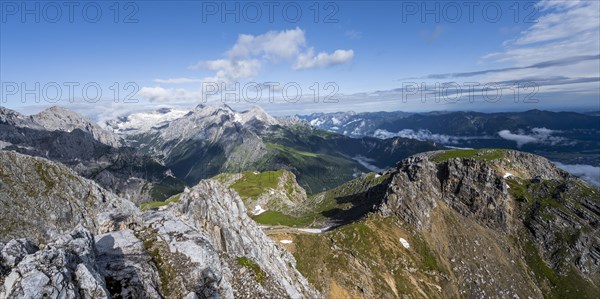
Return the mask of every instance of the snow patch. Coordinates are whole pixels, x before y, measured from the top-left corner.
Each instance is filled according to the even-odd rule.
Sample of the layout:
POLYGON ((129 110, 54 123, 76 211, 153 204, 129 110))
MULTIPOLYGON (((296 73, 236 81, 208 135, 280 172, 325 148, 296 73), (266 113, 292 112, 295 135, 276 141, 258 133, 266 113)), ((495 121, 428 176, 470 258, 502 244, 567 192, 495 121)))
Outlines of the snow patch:
POLYGON ((408 249, 410 248, 410 244, 409 243, 406 239, 402 238, 400 238, 400 241, 404 248, 408 249))
POLYGON ((256 205, 254 210, 253 213, 256 217, 257 216, 267 211, 263 209, 260 205, 256 205))
POLYGON ((294 242, 291 240, 280 240, 280 243, 285 244, 291 244, 294 242))
POLYGON ((311 126, 318 127, 322 125, 323 123, 324 122, 319 119, 314 119, 310 121, 311 126))
POLYGON ((114 131, 120 133, 134 133, 150 131, 154 127, 159 127, 186 115, 191 110, 183 110, 166 108, 157 111, 149 112, 144 112, 134 113, 119 119, 116 123, 110 124, 114 131))
POLYGON ((3 149, 12 145, 12 143, 7 142, 3 141, 0 141, 0 149, 3 149))
POLYGON ((507 172, 503 175, 503 179, 504 177, 505 179, 509 177, 514 176, 513 174, 507 172))

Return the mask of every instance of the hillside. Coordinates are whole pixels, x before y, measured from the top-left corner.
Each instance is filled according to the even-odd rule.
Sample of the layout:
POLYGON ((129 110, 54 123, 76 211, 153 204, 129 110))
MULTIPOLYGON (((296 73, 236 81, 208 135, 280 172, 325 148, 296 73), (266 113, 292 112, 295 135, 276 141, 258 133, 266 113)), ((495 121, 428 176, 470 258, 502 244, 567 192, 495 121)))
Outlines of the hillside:
POLYGON ((373 174, 310 198, 307 203, 315 209, 298 217, 278 218, 279 222, 271 223, 260 218, 255 219, 267 225, 278 225, 266 232, 293 253, 298 262, 298 269, 324 294, 331 298, 344 297, 384 298, 404 296, 438 298, 467 297, 499 297, 596 298, 600 292, 600 236, 597 225, 600 218, 600 191, 558 169, 546 159, 529 154, 508 150, 451 150, 421 154, 402 161, 393 169, 373 181, 373 174), (327 223, 336 225, 328 230, 282 229, 281 225, 300 228, 321 227, 327 223))

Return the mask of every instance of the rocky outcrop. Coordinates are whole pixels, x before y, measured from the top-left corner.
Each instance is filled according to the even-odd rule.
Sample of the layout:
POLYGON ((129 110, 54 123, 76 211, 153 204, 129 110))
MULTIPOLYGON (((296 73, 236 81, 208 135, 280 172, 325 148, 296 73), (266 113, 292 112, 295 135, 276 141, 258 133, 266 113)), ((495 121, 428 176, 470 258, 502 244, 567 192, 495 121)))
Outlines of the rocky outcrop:
POLYGON ((4 124, 12 126, 22 127, 34 129, 42 129, 42 126, 36 123, 30 116, 26 116, 20 113, 10 109, 4 107, 0 107, 0 124, 4 124))
MULTIPOLYGON (((96 254, 94 240, 90 232, 82 227, 78 227, 71 233, 63 235, 40 250, 34 247, 27 248, 21 247, 21 253, 28 253, 24 256, 20 256, 21 261, 11 269, 0 291, 0 298, 109 298, 110 294, 105 287, 105 282, 96 265, 96 254)), ((2 257, 4 262, 9 257, 15 257, 5 253, 10 242, 3 251, 2 257)))
POLYGON ((253 172, 237 173, 233 174, 227 173, 218 175, 214 179, 218 181, 227 187, 236 190, 251 213, 260 213, 269 210, 277 211, 286 214, 298 214, 299 211, 305 211, 310 208, 304 206, 307 199, 306 190, 299 185, 294 174, 287 170, 277 170, 279 171, 253 172), (251 194, 247 192, 248 184, 253 185, 251 194))
MULTIPOLYGON (((95 236, 95 242, 98 253, 96 263, 105 278, 106 283, 106 287, 112 297, 125 298, 161 298, 161 292, 160 290, 161 282, 157 266, 153 263, 151 253, 146 250, 142 241, 137 238, 132 230, 127 229, 99 235, 95 236)), ((177 283, 175 281, 169 283, 177 283)))
POLYGON ((442 201, 463 215, 475 219, 485 226, 500 229, 504 231, 508 230, 508 223, 510 216, 510 197, 506 180, 509 175, 517 176, 527 179, 565 179, 568 174, 554 166, 551 162, 544 158, 531 154, 509 150, 501 152, 501 156, 496 159, 472 158, 449 158, 442 161, 436 160, 436 155, 444 152, 432 152, 419 154, 399 162, 395 170, 391 171, 394 177, 386 196, 386 201, 380 209, 384 215, 396 214, 404 220, 421 228, 427 227, 429 223, 429 214, 438 201, 442 201))
POLYGON ((119 211, 128 215, 134 215, 138 212, 134 204, 118 197, 102 188, 92 181, 80 177, 74 172, 63 165, 40 158, 28 156, 12 152, 0 151, 0 206, 0 240, 5 241, 15 238, 26 237, 38 243, 45 243, 53 239, 59 234, 69 231, 80 223, 95 232, 99 225, 97 217, 101 212, 119 211))
POLYGON ((411 157, 399 163, 396 170, 393 174, 391 182, 383 204, 380 209, 381 213, 387 216, 395 214, 405 221, 421 228, 429 225, 430 214, 432 209, 436 207, 438 200, 442 198, 441 184, 437 176, 437 168, 435 164, 424 158, 420 157, 411 157))
POLYGON ((396 216, 431 240, 432 245, 456 265, 452 270, 469 296, 486 296, 484 291, 499 290, 520 293, 525 291, 509 287, 516 276, 536 283, 534 293, 552 294, 560 297, 570 292, 584 297, 598 293, 600 277, 600 234, 598 229, 600 221, 600 191, 559 169, 546 159, 530 154, 508 150, 481 150, 479 151, 432 152, 417 155, 402 161, 390 172, 393 177, 378 213, 384 216, 396 216), (517 263, 522 258, 522 264, 529 272, 514 271, 515 276, 500 274, 493 276, 494 267, 487 267, 496 263, 500 269, 505 262, 517 263), (490 254, 484 251, 474 256, 462 252, 468 242, 475 248, 467 247, 469 251, 477 252, 480 247, 498 251, 492 257, 486 257, 487 262, 480 266, 480 257, 490 254), (481 283, 495 280, 495 284, 481 283), (497 248, 504 248, 505 253, 497 248))
POLYGON ((457 158, 448 160, 447 163, 438 164, 438 177, 441 181, 443 200, 451 207, 463 215, 477 221, 485 226, 503 231, 508 230, 509 208, 509 198, 506 186, 504 180, 494 168, 486 162, 469 159, 461 159, 457 158))
POLYGON ((246 208, 237 194, 214 181, 203 181, 184 194, 177 205, 178 212, 198 230, 207 232, 210 241, 216 249, 237 258, 247 257, 257 263, 276 283, 290 297, 295 298, 316 297, 317 293, 311 288, 306 280, 295 268, 295 260, 287 251, 277 245, 263 233, 256 223, 247 216, 246 208))
POLYGON ((79 177, 66 167, 46 160, 8 152, 0 152, 1 205, 8 208, 1 210, 0 259, 0 298, 110 298, 239 298, 319 298, 318 294, 295 268, 295 260, 290 254, 270 240, 248 216, 239 195, 214 181, 205 181, 181 195, 179 200, 160 211, 149 211, 143 214, 130 202, 114 195, 88 180, 79 177))

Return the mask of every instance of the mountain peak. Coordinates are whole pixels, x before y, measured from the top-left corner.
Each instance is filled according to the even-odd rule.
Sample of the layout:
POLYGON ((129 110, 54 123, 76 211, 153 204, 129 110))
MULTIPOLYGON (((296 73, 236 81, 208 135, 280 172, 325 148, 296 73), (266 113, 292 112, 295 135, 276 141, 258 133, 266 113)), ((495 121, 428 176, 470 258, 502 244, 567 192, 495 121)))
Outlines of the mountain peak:
POLYGON ((4 123, 12 126, 32 128, 37 128, 35 129, 41 128, 28 116, 26 116, 16 111, 0 106, 0 124, 4 123))
POLYGON ((243 112, 239 114, 241 118, 241 123, 246 123, 255 120, 262 122, 268 125, 275 125, 280 124, 279 121, 270 115, 259 106, 255 105, 249 110, 243 112))
POLYGON ((95 139, 105 144, 115 147, 121 146, 119 138, 112 133, 104 130, 97 124, 84 116, 67 108, 59 106, 53 106, 44 110, 37 114, 30 116, 34 121, 46 129, 52 131, 61 131, 70 132, 77 129, 90 133, 95 139))

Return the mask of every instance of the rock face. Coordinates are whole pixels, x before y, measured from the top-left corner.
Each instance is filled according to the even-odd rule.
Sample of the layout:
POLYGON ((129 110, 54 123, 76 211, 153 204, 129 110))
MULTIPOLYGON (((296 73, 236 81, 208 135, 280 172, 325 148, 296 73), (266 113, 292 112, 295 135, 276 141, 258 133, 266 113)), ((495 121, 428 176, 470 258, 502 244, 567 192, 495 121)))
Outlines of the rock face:
POLYGON ((284 290, 287 295, 293 298, 311 298, 317 296, 304 278, 295 268, 295 260, 286 250, 275 245, 273 241, 265 235, 255 222, 248 217, 244 204, 236 193, 213 181, 203 181, 182 196, 177 207, 183 218, 187 218, 196 229, 207 232, 210 240, 217 250, 224 252, 236 258, 245 257, 249 258, 258 264, 277 285, 284 290))
POLYGON ((22 115, 22 114, 12 110, 0 106, 0 122, 11 126, 24 127, 35 129, 42 129, 42 126, 38 124, 29 116, 22 115))
POLYGON ((73 171, 62 165, 40 158, 23 155, 12 152, 0 151, 0 203, 2 207, 0 211, 0 241, 7 241, 11 238, 17 238, 25 236, 38 243, 45 243, 51 240, 59 234, 69 231, 80 223, 93 230, 98 227, 97 216, 103 212, 118 211, 132 215, 136 214, 137 208, 130 202, 119 198, 113 194, 103 189, 94 182, 80 177, 73 171))
POLYGON ((443 152, 432 152, 417 155, 400 162, 392 172, 393 178, 379 212, 383 216, 396 216, 428 238, 443 257, 458 263, 452 270, 463 287, 461 291, 473 297, 487 296, 488 292, 534 296, 553 294, 560 297, 572 292, 585 297, 598 293, 600 278, 600 236, 598 224, 600 220, 600 191, 559 169, 546 159, 530 154, 514 151, 482 150, 472 157, 447 157, 443 152), (497 272, 505 262, 520 263, 531 272, 509 271, 497 272), (470 244, 475 256, 463 254, 465 244, 470 244), (534 285, 530 292, 522 286, 528 283, 534 285), (477 257, 485 257, 486 261, 481 267, 477 257), (478 249, 487 247, 487 251, 478 249))
MULTIPOLYGON (((4 281, 3 286, 0 290, 0 298, 109 298, 110 295, 105 287, 105 282, 96 265, 96 252, 93 238, 90 232, 82 227, 78 227, 73 232, 61 236, 41 250, 32 247, 33 250, 24 250, 28 254, 22 257, 20 262, 14 266, 4 281)), ((4 252, 10 244, 6 245, 2 255, 3 261, 8 257, 4 252)))
POLYGON ((387 194, 386 201, 381 210, 384 215, 395 213, 404 220, 421 228, 428 227, 430 211, 437 206, 437 202, 442 201, 463 215, 478 220, 482 225, 507 231, 510 210, 508 186, 504 177, 506 173, 528 179, 538 178, 543 179, 563 179, 567 177, 567 173, 557 168, 547 159, 535 155, 509 150, 503 152, 503 158, 492 161, 476 159, 450 158, 442 162, 431 159, 440 152, 430 152, 413 156, 398 163, 396 170, 392 171, 394 177, 387 194))
POLYGON ((66 167, 46 160, 8 152, 0 152, 2 184, 0 190, 0 197, 3 206, 0 223, 3 230, 0 236, 0 298, 114 298, 236 298, 242 296, 250 298, 316 298, 321 297, 295 268, 295 260, 290 254, 270 240, 254 222, 246 216, 245 207, 237 194, 215 181, 203 181, 180 196, 179 202, 170 204, 165 210, 142 213, 130 202, 105 191, 93 182, 79 177, 66 167), (25 236, 34 240, 18 239, 25 236))
POLYGON ((387 200, 380 209, 381 213, 387 216, 389 215, 396 214, 405 221, 419 227, 428 227, 431 210, 437 206, 437 201, 442 197, 441 184, 437 176, 437 168, 434 164, 422 157, 411 157, 399 163, 397 170, 393 176, 387 195, 385 197, 387 200))

